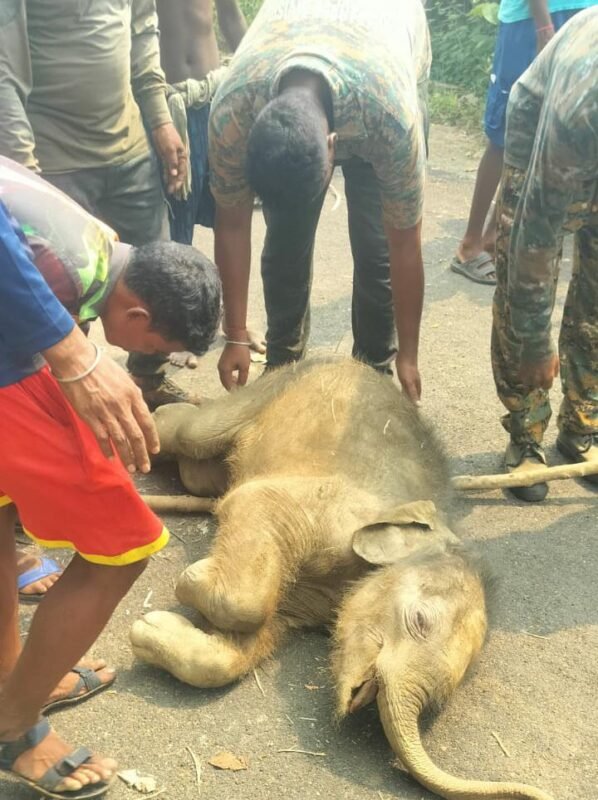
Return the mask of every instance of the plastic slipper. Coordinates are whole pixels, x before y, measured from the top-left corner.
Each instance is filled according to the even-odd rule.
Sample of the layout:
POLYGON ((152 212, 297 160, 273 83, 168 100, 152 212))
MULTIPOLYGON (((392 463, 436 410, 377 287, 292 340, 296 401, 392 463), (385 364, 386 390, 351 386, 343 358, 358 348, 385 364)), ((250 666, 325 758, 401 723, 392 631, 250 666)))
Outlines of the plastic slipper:
POLYGON ((6 773, 14 780, 28 786, 42 796, 52 798, 56 800, 84 800, 101 796, 107 792, 111 782, 102 781, 85 786, 78 790, 56 792, 56 787, 67 777, 92 758, 91 751, 83 747, 74 751, 54 764, 39 780, 34 781, 23 776, 13 770, 14 763, 23 753, 41 743, 49 734, 51 730, 50 725, 47 719, 43 718, 31 728, 18 740, 0 743, 0 771, 6 773))
POLYGON ((24 602, 38 602, 44 597, 46 593, 39 593, 29 594, 21 592, 25 587, 51 575, 63 572, 61 566, 51 558, 41 557, 39 565, 31 568, 18 576, 17 583, 20 600, 24 602))
POLYGON ((460 274, 477 283, 487 285, 496 285, 495 270, 495 266, 492 258, 487 252, 482 252, 476 256, 465 261, 461 261, 456 255, 451 262, 450 267, 453 271, 460 274))
POLYGON ((42 713, 46 714, 59 709, 77 704, 86 700, 111 686, 114 682, 116 676, 111 680, 105 683, 101 681, 96 672, 92 669, 84 667, 74 667, 70 672, 74 672, 80 676, 77 682, 69 694, 61 698, 47 704, 42 709, 42 713))

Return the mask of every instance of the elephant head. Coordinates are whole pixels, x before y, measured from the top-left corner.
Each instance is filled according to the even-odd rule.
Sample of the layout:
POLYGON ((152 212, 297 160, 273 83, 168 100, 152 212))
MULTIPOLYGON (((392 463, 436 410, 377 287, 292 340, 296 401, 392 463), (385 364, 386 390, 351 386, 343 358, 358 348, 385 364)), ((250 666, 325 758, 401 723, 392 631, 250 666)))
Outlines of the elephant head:
POLYGON ((336 644, 332 663, 337 685, 337 712, 343 716, 376 699, 386 736, 403 767, 424 786, 445 799, 472 800, 507 798, 523 800, 552 800, 546 793, 523 784, 474 781, 457 778, 439 769, 424 751, 419 729, 419 718, 424 710, 441 706, 459 684, 483 645, 487 627, 485 580, 479 561, 438 518, 432 503, 425 501, 402 506, 356 532, 352 541, 355 553, 378 568, 369 573, 351 589, 340 607, 335 636, 336 644))

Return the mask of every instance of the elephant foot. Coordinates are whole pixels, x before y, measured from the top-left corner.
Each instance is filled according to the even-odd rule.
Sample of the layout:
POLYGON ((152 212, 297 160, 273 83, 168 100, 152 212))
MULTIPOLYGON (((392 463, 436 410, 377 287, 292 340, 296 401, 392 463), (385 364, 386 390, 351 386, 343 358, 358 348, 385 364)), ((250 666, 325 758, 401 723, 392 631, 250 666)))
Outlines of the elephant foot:
POLYGON ((196 609, 215 626, 223 630, 248 633, 258 630, 275 612, 278 593, 278 584, 268 579, 268 569, 258 576, 244 573, 242 563, 237 575, 224 576, 214 557, 209 557, 192 564, 180 576, 176 589, 176 596, 181 603, 196 609))
POLYGON ((217 634, 207 634, 193 625, 189 620, 175 613, 164 611, 153 611, 134 623, 130 632, 130 639, 134 654, 143 661, 166 670, 183 682, 202 688, 212 688, 224 686, 232 682, 245 672, 244 665, 245 659, 234 643, 217 634))
POLYGON ((209 634, 195 627, 189 620, 175 613, 155 610, 133 624, 130 637, 134 654, 143 661, 166 670, 183 682, 202 688, 215 688, 225 686, 242 677, 266 658, 270 656, 284 629, 284 624, 276 619, 253 634, 232 634, 216 632, 209 634))

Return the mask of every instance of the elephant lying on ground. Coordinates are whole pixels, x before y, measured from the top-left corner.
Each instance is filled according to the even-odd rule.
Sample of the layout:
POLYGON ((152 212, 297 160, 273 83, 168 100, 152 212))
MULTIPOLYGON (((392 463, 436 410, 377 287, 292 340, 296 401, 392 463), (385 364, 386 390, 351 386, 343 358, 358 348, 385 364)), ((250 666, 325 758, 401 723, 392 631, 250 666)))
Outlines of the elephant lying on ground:
POLYGON ((304 363, 275 370, 250 386, 199 407, 180 405, 163 407, 155 413, 163 451, 178 458, 182 481, 193 494, 223 494, 216 508, 218 531, 209 556, 185 569, 175 590, 179 601, 198 610, 207 623, 202 630, 177 613, 153 611, 132 626, 131 639, 135 655, 197 687, 218 687, 234 682, 272 654, 284 631, 294 627, 329 625, 334 633, 333 671, 340 717, 376 699, 386 735, 403 766, 422 784, 446 799, 508 798, 551 800, 546 793, 522 784, 460 780, 440 770, 424 752, 417 723, 424 708, 441 705, 456 688, 483 645, 487 627, 484 576, 477 557, 450 530, 446 513, 451 497, 446 463, 436 437, 389 379, 354 361, 304 363))

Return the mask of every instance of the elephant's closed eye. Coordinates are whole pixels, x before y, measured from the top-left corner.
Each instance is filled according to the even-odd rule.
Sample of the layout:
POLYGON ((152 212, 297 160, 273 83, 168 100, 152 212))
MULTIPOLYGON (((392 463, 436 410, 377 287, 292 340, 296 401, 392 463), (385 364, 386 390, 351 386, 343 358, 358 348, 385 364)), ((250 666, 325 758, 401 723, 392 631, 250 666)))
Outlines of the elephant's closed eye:
POLYGON ((415 639, 427 639, 431 632, 435 621, 435 615, 433 609, 427 608, 420 604, 414 604, 405 609, 403 617, 405 626, 409 634, 415 639))

